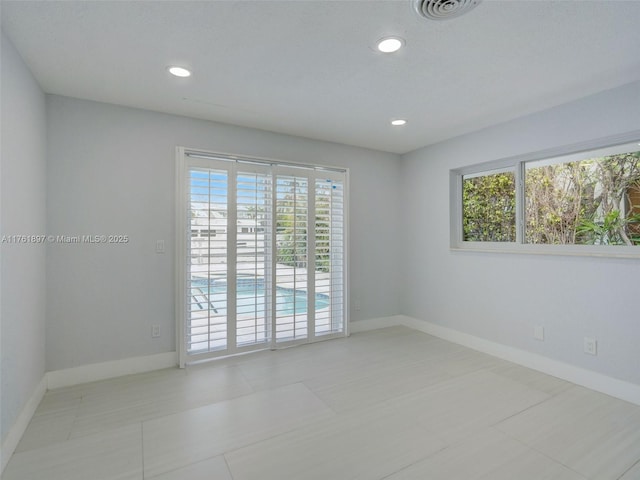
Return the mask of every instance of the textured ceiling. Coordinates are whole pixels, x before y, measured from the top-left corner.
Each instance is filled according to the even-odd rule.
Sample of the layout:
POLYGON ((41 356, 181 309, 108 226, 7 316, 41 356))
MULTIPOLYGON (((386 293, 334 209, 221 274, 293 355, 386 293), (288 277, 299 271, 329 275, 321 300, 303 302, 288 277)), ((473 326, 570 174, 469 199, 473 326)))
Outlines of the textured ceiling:
POLYGON ((159 111, 399 153, 404 153, 426 145, 640 79, 640 1, 504 1, 486 0, 462 17, 434 22, 417 16, 410 0, 378 1, 14 1, 1 0, 2 26, 46 92, 159 111), (407 41, 404 49, 393 55, 379 53, 374 48, 376 40, 387 35, 400 35, 407 41), (172 63, 191 67, 194 73, 190 79, 170 77, 165 68, 172 63), (391 127, 388 120, 397 117, 408 118, 406 127, 391 127))

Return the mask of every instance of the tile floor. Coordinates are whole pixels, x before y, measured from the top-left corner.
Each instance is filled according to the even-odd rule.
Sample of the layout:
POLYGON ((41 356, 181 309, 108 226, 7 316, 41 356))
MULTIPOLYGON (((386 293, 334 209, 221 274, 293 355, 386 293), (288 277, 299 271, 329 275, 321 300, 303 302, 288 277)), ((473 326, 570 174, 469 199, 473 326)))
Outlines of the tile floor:
POLYGON ((3 475, 3 480, 323 480, 357 479, 420 480, 640 480, 640 407, 403 327, 359 333, 343 339, 274 352, 263 352, 191 367, 141 374, 51 391, 44 398, 3 475))

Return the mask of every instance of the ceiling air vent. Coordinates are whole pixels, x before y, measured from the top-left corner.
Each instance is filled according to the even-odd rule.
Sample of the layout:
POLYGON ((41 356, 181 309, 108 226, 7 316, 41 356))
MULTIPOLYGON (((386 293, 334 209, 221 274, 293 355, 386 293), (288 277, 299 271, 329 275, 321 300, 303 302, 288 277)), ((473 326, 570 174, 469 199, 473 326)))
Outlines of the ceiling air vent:
POLYGON ((443 20, 457 17, 469 11, 478 5, 482 0, 414 0, 414 6, 419 15, 426 18, 434 20, 443 20))

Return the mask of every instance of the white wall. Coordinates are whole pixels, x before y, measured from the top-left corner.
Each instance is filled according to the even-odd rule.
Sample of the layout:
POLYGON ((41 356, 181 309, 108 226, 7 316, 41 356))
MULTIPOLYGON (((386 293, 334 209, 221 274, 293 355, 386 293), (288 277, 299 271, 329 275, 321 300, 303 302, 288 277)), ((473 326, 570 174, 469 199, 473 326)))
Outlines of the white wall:
POLYGON ((351 313, 353 321, 399 313, 398 266, 400 249, 397 239, 398 227, 400 158, 395 155, 238 127, 57 96, 48 96, 49 154, 47 189, 49 232, 56 235, 127 234, 131 239, 127 245, 98 245, 56 244, 48 246, 47 333, 47 370, 57 370, 87 364, 175 350, 174 325, 174 232, 175 146, 182 146, 286 160, 349 167, 351 174, 351 288, 361 301, 362 309, 351 313), (155 239, 165 239, 167 254, 155 254, 155 239), (151 324, 160 324, 162 335, 160 339, 151 339, 151 324))
MULTIPOLYGON (((1 128, 0 215, 2 235, 39 234, 46 232, 45 202, 46 188, 46 133, 45 96, 9 40, 1 33, 1 128)), ((42 379, 45 371, 45 249, 43 245, 1 243, 0 262, 1 380, 0 440, 4 441, 27 402, 42 379)))
POLYGON ((449 251, 449 169, 570 144, 640 129, 640 83, 635 83, 546 111, 431 146, 403 156, 401 186, 404 211, 401 308, 403 313, 415 318, 634 383, 640 385, 640 260, 457 252, 449 251), (583 354, 583 336, 595 337, 598 342, 598 357, 583 354), (532 339, 535 324, 545 327, 545 342, 532 339))

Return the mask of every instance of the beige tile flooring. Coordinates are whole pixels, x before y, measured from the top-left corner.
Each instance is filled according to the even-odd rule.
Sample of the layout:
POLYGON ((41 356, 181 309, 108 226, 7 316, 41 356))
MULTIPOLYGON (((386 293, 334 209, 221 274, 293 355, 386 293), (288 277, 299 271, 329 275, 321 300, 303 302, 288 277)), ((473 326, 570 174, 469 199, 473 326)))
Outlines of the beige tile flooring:
POLYGON ((2 480, 275 480, 406 479, 479 480, 640 480, 640 407, 403 327, 396 327, 357 334, 342 339, 274 352, 267 351, 191 367, 140 374, 47 392, 6 470, 2 480))

